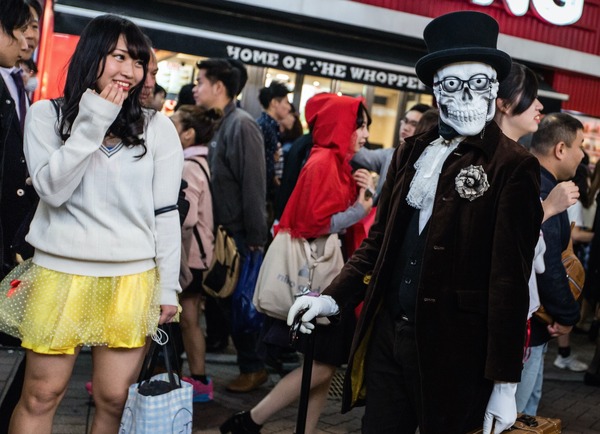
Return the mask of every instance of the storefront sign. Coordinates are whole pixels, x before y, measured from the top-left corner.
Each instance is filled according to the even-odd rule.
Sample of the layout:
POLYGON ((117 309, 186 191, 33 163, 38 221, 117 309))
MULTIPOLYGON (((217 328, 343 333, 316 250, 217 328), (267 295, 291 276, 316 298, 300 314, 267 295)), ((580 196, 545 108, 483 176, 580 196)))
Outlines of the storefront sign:
POLYGON ((261 66, 285 70, 303 74, 316 75, 336 79, 404 90, 423 92, 427 90, 416 76, 400 73, 396 71, 367 67, 360 65, 338 62, 307 56, 303 56, 279 51, 267 50, 253 47, 237 45, 227 45, 227 56, 240 60, 246 64, 261 66))
MULTIPOLYGON (((517 16, 522 16, 526 14, 529 9, 531 2, 532 10, 538 18, 551 24, 561 26, 573 24, 581 18, 583 12, 584 0, 503 0, 505 8, 510 14, 517 16)), ((483 6, 490 6, 495 0, 470 0, 471 3, 483 6)))

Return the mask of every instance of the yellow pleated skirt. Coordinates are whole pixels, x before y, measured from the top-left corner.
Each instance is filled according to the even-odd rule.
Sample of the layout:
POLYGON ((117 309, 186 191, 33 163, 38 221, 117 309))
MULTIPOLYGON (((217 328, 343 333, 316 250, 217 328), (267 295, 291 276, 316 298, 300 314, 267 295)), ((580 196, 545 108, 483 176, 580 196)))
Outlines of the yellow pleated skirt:
POLYGON ((73 354, 76 347, 84 345, 117 348, 136 348, 144 345, 147 337, 156 331, 160 313, 160 294, 157 268, 145 272, 131 275, 110 277, 99 277, 75 275, 55 271, 39 266, 28 260, 14 269, 0 284, 0 330, 22 340, 22 346, 35 352, 46 354, 73 354))

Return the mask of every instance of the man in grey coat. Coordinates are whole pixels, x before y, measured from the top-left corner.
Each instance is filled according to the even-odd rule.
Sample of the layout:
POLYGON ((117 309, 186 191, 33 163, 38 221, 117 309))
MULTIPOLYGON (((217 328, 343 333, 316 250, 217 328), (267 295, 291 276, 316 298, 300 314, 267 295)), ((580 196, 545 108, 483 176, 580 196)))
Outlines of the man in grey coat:
MULTIPOLYGON (((231 59, 209 59, 199 62, 198 82, 193 91, 196 103, 206 108, 218 108, 224 112, 224 116, 209 146, 209 159, 215 224, 223 226, 234 238, 242 260, 246 259, 251 251, 263 249, 266 242, 267 231, 266 208, 266 174, 263 139, 262 134, 255 120, 245 111, 237 107, 235 97, 242 91, 247 75, 243 65, 231 59)), ((267 381, 268 376, 263 363, 256 351, 258 337, 257 333, 231 333, 237 351, 240 375, 227 386, 227 390, 234 392, 248 392, 257 388, 267 381)))

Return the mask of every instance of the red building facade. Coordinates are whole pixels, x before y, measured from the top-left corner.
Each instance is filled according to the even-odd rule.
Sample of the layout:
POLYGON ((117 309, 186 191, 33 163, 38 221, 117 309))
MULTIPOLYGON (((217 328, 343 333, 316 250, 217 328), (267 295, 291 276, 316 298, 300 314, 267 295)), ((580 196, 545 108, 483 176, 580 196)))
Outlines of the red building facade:
MULTIPOLYGON (((563 48, 574 51, 574 57, 578 57, 576 52, 600 57, 600 0, 585 0, 580 20, 573 24, 562 26, 552 24, 536 16, 534 2, 531 0, 527 13, 522 16, 514 16, 510 11, 507 0, 495 0, 488 6, 481 6, 470 0, 353 0, 358 3, 432 18, 450 12, 460 10, 476 10, 489 14, 497 20, 502 34, 563 48)), ((550 61, 541 68, 545 79, 557 92, 568 95, 569 99, 562 104, 563 109, 576 111, 600 117, 600 69, 597 76, 587 74, 575 65, 569 68, 554 66, 550 61)), ((587 59, 577 59, 585 63, 587 59)))

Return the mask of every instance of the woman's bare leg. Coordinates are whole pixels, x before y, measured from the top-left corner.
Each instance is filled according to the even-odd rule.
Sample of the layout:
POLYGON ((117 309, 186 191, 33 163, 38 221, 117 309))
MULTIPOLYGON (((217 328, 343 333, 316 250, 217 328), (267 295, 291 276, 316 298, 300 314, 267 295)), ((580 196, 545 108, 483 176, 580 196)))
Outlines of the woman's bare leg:
POLYGON ((96 347, 92 348, 93 370, 93 390, 95 406, 95 413, 92 428, 92 434, 114 434, 118 432, 123 409, 127 398, 129 386, 137 380, 145 354, 146 346, 138 348, 130 349, 119 349, 104 347, 96 347))
MULTIPOLYGON (((275 413, 296 401, 300 395, 302 375, 302 366, 292 371, 281 379, 272 391, 259 402, 250 412, 252 420, 258 424, 262 425, 275 413)), ((311 433, 315 430, 323 405, 323 400, 326 399, 330 383, 336 369, 334 366, 314 361, 311 379, 311 391, 309 401, 307 420, 307 433, 311 433)))
POLYGON ((9 430, 9 434, 50 434, 52 430, 53 418, 57 408, 64 395, 73 370, 74 364, 80 348, 75 348, 75 355, 53 355, 41 354, 28 350, 26 357, 25 379, 20 399, 12 415, 9 430))
POLYGON ((204 334, 199 324, 200 302, 201 297, 199 293, 194 295, 186 296, 180 298, 180 303, 182 307, 181 318, 181 327, 184 347, 186 352, 189 367, 191 375, 205 375, 205 364, 206 346, 204 334))

